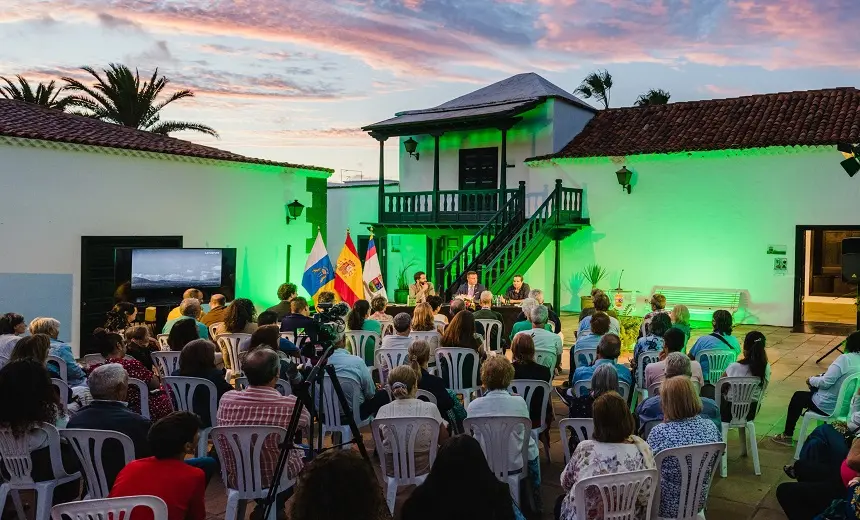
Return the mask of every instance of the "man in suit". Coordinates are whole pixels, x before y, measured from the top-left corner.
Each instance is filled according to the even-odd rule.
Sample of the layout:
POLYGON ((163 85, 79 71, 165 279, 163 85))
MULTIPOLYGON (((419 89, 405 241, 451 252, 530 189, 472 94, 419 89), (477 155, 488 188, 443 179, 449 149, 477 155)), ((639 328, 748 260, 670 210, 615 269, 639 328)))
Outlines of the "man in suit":
POLYGON ((469 271, 466 276, 467 282, 461 285, 456 292, 456 295, 463 295, 468 296, 474 299, 478 299, 482 292, 486 291, 486 288, 478 282, 478 274, 474 271, 469 271))

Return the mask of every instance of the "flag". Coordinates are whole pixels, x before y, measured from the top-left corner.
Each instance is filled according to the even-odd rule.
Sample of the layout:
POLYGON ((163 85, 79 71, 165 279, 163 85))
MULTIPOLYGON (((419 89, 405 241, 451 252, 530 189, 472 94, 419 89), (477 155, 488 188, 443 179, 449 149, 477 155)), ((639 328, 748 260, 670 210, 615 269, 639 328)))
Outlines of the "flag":
POLYGON ((387 294, 384 285, 379 260, 372 234, 368 243, 363 275, 365 299, 369 301, 374 297, 381 296, 387 299, 387 294))
POLYGON ((305 270, 302 281, 302 285, 308 292, 316 305, 318 294, 323 291, 334 291, 335 281, 334 271, 324 243, 321 234, 320 230, 306 263, 305 270))
POLYGON ((335 279, 334 286, 341 299, 352 307, 356 301, 362 298, 364 294, 364 284, 362 278, 362 267, 354 244, 347 229, 346 241, 343 248, 337 260, 335 270, 335 279))

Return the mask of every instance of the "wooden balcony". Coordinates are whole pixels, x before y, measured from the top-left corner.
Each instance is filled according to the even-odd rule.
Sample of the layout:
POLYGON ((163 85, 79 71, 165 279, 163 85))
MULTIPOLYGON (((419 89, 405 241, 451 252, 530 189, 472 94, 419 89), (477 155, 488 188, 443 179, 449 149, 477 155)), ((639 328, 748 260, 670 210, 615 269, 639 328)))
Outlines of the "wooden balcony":
POLYGON ((520 190, 516 189, 505 190, 448 190, 416 192, 385 193, 379 213, 379 224, 396 227, 402 225, 421 227, 464 227, 483 226, 511 199, 517 197, 520 190))

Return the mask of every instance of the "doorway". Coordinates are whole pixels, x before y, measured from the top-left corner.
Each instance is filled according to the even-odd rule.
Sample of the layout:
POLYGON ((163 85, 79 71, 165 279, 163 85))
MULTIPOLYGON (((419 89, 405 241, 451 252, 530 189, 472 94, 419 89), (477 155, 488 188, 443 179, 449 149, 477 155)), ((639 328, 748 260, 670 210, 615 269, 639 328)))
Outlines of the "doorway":
POLYGON ((796 239, 796 271, 794 317, 794 327, 797 331, 843 334, 856 330, 857 320, 857 308, 855 301, 857 294, 857 286, 844 282, 841 277, 842 239, 860 236, 860 226, 847 226, 797 226, 796 239))
MULTIPOLYGON (((490 148, 464 149, 459 150, 459 190, 498 190, 499 155, 497 146, 490 148)), ((459 211, 497 211, 497 199, 496 194, 489 194, 485 196, 460 196, 459 211)))

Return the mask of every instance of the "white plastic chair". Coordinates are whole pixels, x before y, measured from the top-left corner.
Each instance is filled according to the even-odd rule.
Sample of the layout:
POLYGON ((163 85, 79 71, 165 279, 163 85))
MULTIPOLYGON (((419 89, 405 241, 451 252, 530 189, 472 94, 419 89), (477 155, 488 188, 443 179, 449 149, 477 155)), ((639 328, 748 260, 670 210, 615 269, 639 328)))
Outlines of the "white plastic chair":
POLYGON ((140 397, 141 412, 140 415, 149 420, 151 417, 149 409, 149 388, 146 382, 139 379, 129 377, 128 380, 129 387, 137 387, 140 397))
POLYGON ((380 335, 384 336, 391 335, 395 333, 393 322, 393 318, 391 321, 385 321, 381 322, 382 334, 380 335))
MULTIPOLYGON (((659 394, 660 389, 663 381, 658 381, 653 383, 649 386, 647 391, 648 397, 651 397, 659 394)), ((695 385, 695 379, 694 381, 693 379, 694 383, 695 385)))
POLYGON ((603 504, 603 519, 608 520, 630 520, 638 518, 636 509, 639 502, 639 496, 644 492, 647 496, 647 505, 644 519, 650 519, 657 487, 659 473, 655 468, 637 471, 613 473, 585 478, 577 482, 573 488, 574 504, 578 517, 588 510, 586 506, 586 493, 589 488, 596 488, 603 504))
POLYGON ((733 350, 719 349, 709 349, 700 351, 696 357, 696 361, 701 364, 703 359, 707 359, 708 370, 703 375, 706 383, 715 384, 722 376, 728 366, 736 360, 737 355, 733 350))
POLYGON ((498 480, 509 485, 511 494, 516 504, 520 505, 519 482, 528 476, 528 454, 530 437, 524 433, 531 431, 531 422, 529 418, 509 416, 496 416, 494 417, 467 417, 464 421, 464 430, 476 438, 479 442, 492 471, 498 480), (520 441, 522 445, 520 455, 523 466, 519 468, 510 468, 510 443, 520 441))
MULTIPOLYGON (((341 434, 341 443, 346 443, 352 440, 352 433, 348 422, 342 421, 342 410, 330 378, 326 374, 323 381, 323 404, 322 409, 324 416, 322 422, 321 436, 325 438, 326 434, 337 432, 341 434)), ((372 416, 362 421, 360 418, 359 405, 360 385, 351 379, 344 378, 338 378, 346 397, 352 399, 350 404, 356 424, 360 428, 370 424, 372 416)), ((350 445, 345 444, 342 449, 350 449, 350 445)))
POLYGON ((216 338, 217 334, 217 330, 223 328, 224 324, 223 322, 218 322, 210 325, 208 327, 210 338, 216 338))
POLYGON ((475 322, 482 324, 484 331, 484 341, 486 345, 490 346, 490 350, 497 352, 501 352, 502 348, 502 337, 503 325, 501 321, 493 319, 476 319, 475 322), (495 336, 495 345, 491 345, 493 336, 492 333, 495 329, 497 332, 495 336))
POLYGON ((427 342, 430 347, 430 355, 431 359, 435 357, 435 352, 441 344, 441 335, 436 331, 411 331, 409 336, 415 340, 423 340, 427 342))
MULTIPOLYGON (((193 377, 177 376, 169 376, 163 378, 163 382, 168 388, 172 397, 176 410, 195 413, 194 406, 194 394, 198 388, 205 387, 208 389, 209 399, 209 409, 211 423, 214 425, 217 419, 217 400, 218 396, 217 389, 214 383, 206 379, 193 377)), ((197 455, 199 457, 207 456, 208 434, 212 427, 205 427, 200 432, 197 455)))
POLYGON ((47 358, 46 363, 52 363, 57 365, 58 367, 59 378, 68 383, 68 368, 64 360, 58 356, 52 355, 48 355, 47 358))
MULTIPOLYGON (((279 378, 275 385, 275 389, 282 395, 285 396, 291 395, 291 386, 289 382, 285 380, 279 378)), ((236 390, 245 390, 249 385, 248 378, 243 376, 236 379, 236 390)))
MULTIPOLYGON (((659 358, 660 352, 656 351, 645 351, 640 354, 637 364, 635 382, 637 395, 639 402, 643 401, 649 397, 650 393, 643 385, 645 378, 645 369, 649 363, 659 362, 659 358)), ((634 401, 630 404, 635 405, 636 401, 634 401)))
POLYGON ((346 347, 348 352, 355 356, 359 357, 367 362, 368 359, 373 359, 372 352, 367 352, 372 348, 375 350, 380 348, 382 339, 380 334, 370 331, 358 330, 360 331, 346 331, 346 347))
POLYGON ((424 417, 403 417, 401 418, 373 419, 371 427, 374 443, 379 451, 379 457, 383 478, 386 484, 386 498, 389 509, 393 515, 397 491, 400 486, 413 485, 419 485, 424 482, 435 460, 438 444, 439 423, 435 419, 424 417), (430 433, 429 463, 424 472, 419 475, 416 460, 416 444, 418 435, 422 430, 430 433), (387 456, 390 452, 392 459, 392 468, 387 468, 387 456), (388 477, 389 471, 393 475, 388 477))
POLYGON ((796 450, 794 458, 798 460, 809 431, 811 421, 814 420, 822 422, 830 423, 838 421, 847 422, 850 412, 850 407, 852 398, 858 391, 858 385, 860 385, 860 373, 856 373, 844 378, 840 387, 833 413, 828 416, 822 415, 808 410, 804 413, 798 438, 796 450))
POLYGON ((726 449, 726 442, 689 445, 663 450, 655 456, 656 468, 660 472, 664 463, 669 459, 675 459, 680 469, 680 484, 679 488, 682 492, 680 497, 676 497, 678 510, 678 517, 660 517, 660 508, 662 489, 658 489, 654 499, 653 520, 696 520, 704 518, 704 508, 707 502, 708 495, 718 463, 725 453, 726 449))
POLYGON ((419 388, 416 392, 416 398, 424 400, 433 404, 438 405, 437 399, 436 399, 435 395, 428 391, 419 388))
POLYGON ((436 366, 437 370, 441 372, 443 365, 441 362, 444 358, 447 377, 448 387, 456 393, 463 395, 463 406, 467 408, 471 398, 472 393, 477 390, 477 386, 479 362, 479 356, 475 350, 464 348, 438 348, 435 354, 436 366), (472 373, 468 375, 468 379, 463 380, 463 369, 466 360, 472 358, 472 373))
MULTIPOLYGON (((531 428, 531 436, 536 443, 540 442, 540 434, 546 431, 546 414, 552 388, 549 383, 540 380, 514 379, 508 387, 509 392, 523 397, 529 410, 531 410, 533 400, 538 389, 542 389, 540 426, 536 428, 531 428)), ((545 437, 543 443, 548 463, 551 462, 549 439, 545 437)))
POLYGON ((123 450, 124 463, 128 464, 135 459, 135 452, 132 440, 125 434, 115 431, 88 429, 64 429, 60 431, 61 437, 67 440, 74 450, 82 466, 87 485, 87 492, 83 499, 93 499, 106 498, 109 494, 111 485, 107 482, 103 461, 103 447, 106 440, 110 439, 120 444, 123 450))
POLYGON ((84 363, 87 367, 91 367, 105 363, 106 359, 100 354, 95 353, 93 354, 88 354, 84 355, 83 359, 84 363))
POLYGON ((280 332, 280 337, 284 339, 286 339, 295 344, 296 338, 296 337, 295 333, 288 331, 283 331, 285 332, 280 332))
POLYGON ((631 393, 631 388, 629 384, 625 381, 618 380, 618 391, 621 396, 625 401, 629 400, 631 393))
POLYGON ((434 323, 437 329, 440 329, 443 334, 448 325, 446 322, 438 320, 434 320, 434 323))
POLYGON ((148 508, 152 513, 153 520, 168 520, 168 511, 166 503, 160 497, 150 496, 129 496, 131 497, 111 498, 77 501, 58 505, 53 507, 50 512, 52 520, 104 520, 108 519, 119 520, 127 520, 131 518, 132 510, 142 507, 148 508))
POLYGON ((548 367, 551 371, 551 372, 555 370, 557 362, 557 356, 556 352, 547 350, 537 349, 535 352, 535 363, 548 367))
POLYGON ((20 496, 21 490, 33 490, 36 494, 35 520, 47 520, 50 516, 54 490, 58 486, 80 479, 80 472, 68 474, 63 467, 60 446, 60 438, 57 428, 50 424, 44 423, 38 426, 46 435, 54 479, 35 483, 32 478, 31 439, 29 433, 16 438, 8 428, 0 428, 0 459, 9 477, 7 481, 0 482, 0 512, 4 509, 7 496, 11 493, 19 519, 28 518, 24 511, 20 496))
POLYGON ((175 371, 179 369, 179 359, 181 352, 175 351, 162 351, 158 352, 152 352, 151 356, 154 362, 157 366, 162 377, 171 376, 175 371))
POLYGON ((596 360, 597 352, 597 348, 581 348, 583 349, 574 350, 574 361, 575 367, 570 369, 572 371, 582 366, 589 366, 596 360))
POLYGON ((569 443, 570 439, 570 430, 572 429, 577 436, 580 442, 590 439, 593 435, 594 426, 593 419, 589 418, 566 418, 559 421, 560 438, 564 452, 565 464, 570 460, 571 454, 569 443))
POLYGON ((375 366, 379 372, 381 384, 385 385, 387 382, 387 374, 396 367, 409 364, 408 348, 381 348, 376 351, 375 356, 375 366), (387 369, 383 370, 384 365, 387 369))
MULTIPOLYGON (((245 518, 247 501, 268 497, 269 489, 263 486, 263 479, 269 480, 273 475, 262 475, 261 455, 266 443, 272 436, 276 436, 279 446, 286 437, 287 431, 284 427, 268 426, 222 426, 213 428, 209 433, 221 464, 222 479, 227 491, 227 502, 224 520, 240 520, 245 518)), ((278 493, 285 491, 295 484, 295 480, 290 480, 285 472, 281 479, 278 493)), ((267 520, 275 520, 277 515, 277 507, 272 507, 267 520)))
MULTIPOLYGON (((757 440, 755 432, 755 426, 753 421, 747 421, 747 417, 754 401, 760 406, 763 395, 761 380, 757 377, 726 377, 719 379, 715 387, 715 398, 717 409, 721 411, 722 401, 730 402, 731 418, 730 422, 722 422, 722 438, 726 440, 729 429, 737 428, 746 431, 747 440, 743 436, 744 431, 741 431, 741 454, 746 457, 748 443, 752 452, 755 475, 761 475, 761 471, 757 447, 757 440), (724 395, 723 392, 724 386, 728 386, 724 395)), ((727 475, 727 448, 723 454, 721 469, 721 475, 724 479, 727 475)))
MULTIPOLYGON (((573 384, 573 396, 586 396, 591 389, 591 380, 581 380, 573 384)), ((630 394, 631 389, 629 384, 625 381, 618 380, 618 393, 623 399, 627 400, 630 394)))
POLYGON ((166 351, 170 350, 170 347, 168 342, 169 334, 157 334, 156 338, 162 351, 166 351))
POLYGON ((68 416, 68 405, 71 394, 71 390, 67 382, 64 380, 56 378, 51 378, 52 385, 58 390, 60 410, 64 416, 68 416))
POLYGON ((243 376, 239 356, 239 346, 245 339, 250 339, 251 335, 242 333, 231 333, 229 334, 219 334, 216 338, 217 344, 222 350, 226 350, 229 359, 229 363, 231 368, 226 370, 225 379, 228 381, 233 377, 243 376))

